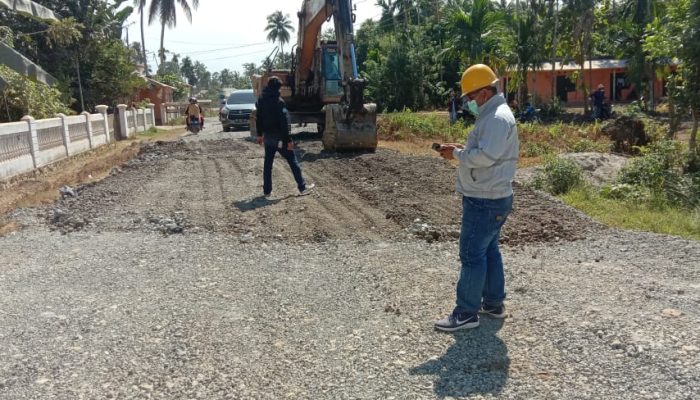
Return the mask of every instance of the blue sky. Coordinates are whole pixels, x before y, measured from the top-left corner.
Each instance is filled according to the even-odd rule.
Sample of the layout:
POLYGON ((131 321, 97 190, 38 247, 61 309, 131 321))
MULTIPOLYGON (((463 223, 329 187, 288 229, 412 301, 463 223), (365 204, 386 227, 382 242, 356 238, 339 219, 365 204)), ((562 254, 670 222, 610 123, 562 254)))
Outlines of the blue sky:
MULTIPOLYGON (((298 21, 296 14, 301 7, 302 0, 200 0, 199 8, 193 12, 193 20, 191 25, 182 13, 178 13, 177 27, 170 30, 166 28, 165 37, 165 48, 179 54, 183 57, 188 56, 205 64, 211 73, 225 68, 241 71, 244 63, 253 62, 257 64, 269 54, 275 46, 266 40, 266 16, 277 10, 289 15, 295 28, 295 32, 289 45, 296 41, 296 32, 298 21)), ((358 0, 353 2, 357 8, 357 28, 362 21, 371 18, 377 20, 381 12, 380 8, 376 6, 374 0, 358 0)), ((155 23, 146 27, 145 37, 147 50, 154 53, 149 55, 149 64, 152 69, 155 64, 154 55, 160 46, 160 26, 155 23)), ((128 21, 128 29, 129 42, 140 41, 140 15, 135 12, 128 21)))

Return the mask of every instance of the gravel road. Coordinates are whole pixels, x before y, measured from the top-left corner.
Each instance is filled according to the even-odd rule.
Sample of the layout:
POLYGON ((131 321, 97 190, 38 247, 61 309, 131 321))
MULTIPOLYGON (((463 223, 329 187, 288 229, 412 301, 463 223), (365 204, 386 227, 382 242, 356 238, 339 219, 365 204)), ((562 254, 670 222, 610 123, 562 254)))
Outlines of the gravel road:
POLYGON ((509 316, 504 322, 483 318, 480 328, 450 335, 434 331, 432 322, 452 309, 459 265, 456 238, 459 227, 459 199, 453 194, 454 168, 439 159, 404 155, 380 148, 373 154, 326 154, 311 134, 299 133, 303 172, 319 189, 310 196, 298 197, 287 165, 275 163, 273 198, 261 198, 262 150, 239 134, 208 131, 176 142, 147 145, 136 158, 114 170, 103 182, 81 187, 50 206, 14 210, 9 216, 23 228, 0 239, 0 398, 5 399, 281 399, 430 399, 434 398, 575 399, 694 399, 700 391, 700 243, 661 235, 610 229, 599 225, 557 201, 518 185, 516 207, 504 234, 509 316))

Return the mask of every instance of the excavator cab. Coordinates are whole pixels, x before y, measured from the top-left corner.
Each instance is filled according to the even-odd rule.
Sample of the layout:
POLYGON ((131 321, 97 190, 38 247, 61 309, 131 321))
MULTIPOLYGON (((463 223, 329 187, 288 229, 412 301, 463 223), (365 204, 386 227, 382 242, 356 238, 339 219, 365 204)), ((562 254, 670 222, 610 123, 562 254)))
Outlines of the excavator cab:
POLYGON ((323 80, 322 100, 324 104, 337 103, 340 101, 344 93, 342 82, 342 76, 340 73, 340 59, 337 46, 335 43, 322 43, 321 47, 322 61, 322 66, 321 64, 323 80))

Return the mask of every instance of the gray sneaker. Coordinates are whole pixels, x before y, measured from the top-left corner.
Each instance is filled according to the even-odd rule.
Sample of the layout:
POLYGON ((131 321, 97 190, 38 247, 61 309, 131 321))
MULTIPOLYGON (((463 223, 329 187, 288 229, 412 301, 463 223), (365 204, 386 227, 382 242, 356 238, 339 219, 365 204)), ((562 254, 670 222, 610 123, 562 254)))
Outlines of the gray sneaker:
POLYGON ((506 314, 505 305, 495 306, 490 306, 483 303, 479 312, 479 313, 488 315, 495 318, 501 319, 506 318, 506 314))
POLYGON ((435 322, 435 328, 442 331, 451 332, 463 329, 469 329, 479 327, 479 318, 477 314, 463 314, 454 312, 446 317, 435 322))
POLYGON ((303 196, 307 195, 311 193, 315 187, 315 184, 311 183, 313 184, 307 184, 305 189, 302 191, 300 191, 299 196, 303 196))

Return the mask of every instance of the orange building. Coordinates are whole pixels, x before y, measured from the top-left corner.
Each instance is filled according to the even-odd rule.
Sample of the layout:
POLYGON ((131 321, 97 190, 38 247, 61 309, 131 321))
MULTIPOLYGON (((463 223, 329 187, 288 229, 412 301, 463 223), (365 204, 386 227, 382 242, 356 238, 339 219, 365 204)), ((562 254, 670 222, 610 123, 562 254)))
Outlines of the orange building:
MULTIPOLYGON (((627 60, 600 59, 585 62, 583 79, 590 92, 594 91, 601 83, 605 88, 607 101, 618 102, 629 102, 637 99, 640 94, 635 88, 627 75, 627 60)), ((555 62, 555 94, 564 104, 572 106, 583 104, 585 98, 582 90, 580 76, 577 82, 574 78, 580 71, 580 66, 573 62, 563 63, 555 62)), ((529 94, 543 102, 550 102, 552 98, 552 63, 544 63, 539 70, 528 72, 528 86, 529 94)), ((663 80, 657 79, 654 86, 655 102, 665 95, 665 86, 663 80)), ((508 77, 502 77, 502 84, 505 89, 508 77)))
POLYGON ((171 86, 147 77, 143 77, 146 79, 147 83, 146 87, 140 90, 137 95, 135 100, 138 101, 149 99, 151 103, 155 104, 155 117, 157 125, 163 125, 165 116, 161 113, 161 105, 171 102, 173 102, 173 94, 176 88, 171 86))

